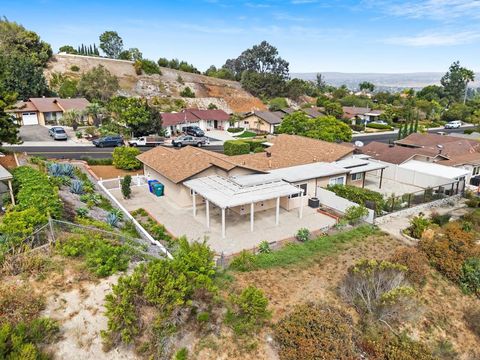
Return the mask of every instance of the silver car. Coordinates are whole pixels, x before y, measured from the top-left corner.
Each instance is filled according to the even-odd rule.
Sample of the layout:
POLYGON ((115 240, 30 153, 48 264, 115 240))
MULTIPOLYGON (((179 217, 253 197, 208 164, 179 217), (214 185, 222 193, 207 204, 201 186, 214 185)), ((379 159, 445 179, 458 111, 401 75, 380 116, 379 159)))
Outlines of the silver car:
POLYGON ((68 138, 67 134, 64 129, 63 127, 59 127, 57 126, 50 129, 49 130, 49 135, 55 140, 67 140, 68 138))

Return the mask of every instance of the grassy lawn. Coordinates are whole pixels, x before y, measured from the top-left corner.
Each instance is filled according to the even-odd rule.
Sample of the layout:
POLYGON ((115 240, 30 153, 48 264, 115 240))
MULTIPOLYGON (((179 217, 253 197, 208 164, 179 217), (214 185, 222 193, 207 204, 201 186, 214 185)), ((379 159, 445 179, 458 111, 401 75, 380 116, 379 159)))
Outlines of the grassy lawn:
POLYGON ((257 134, 253 132, 246 130, 248 131, 246 131, 241 134, 237 136, 234 137, 238 138, 249 138, 257 136, 255 135, 257 134))
MULTIPOLYGON (((254 256, 250 259, 249 270, 264 269, 293 265, 308 265, 326 256, 332 255, 344 249, 347 244, 351 245, 356 242, 361 241, 371 235, 377 234, 379 231, 374 227, 369 225, 365 225, 354 229, 327 236, 322 236, 304 243, 296 243, 287 245, 280 250, 265 254, 259 254, 254 256)), ((235 270, 235 266, 231 267, 235 270)))

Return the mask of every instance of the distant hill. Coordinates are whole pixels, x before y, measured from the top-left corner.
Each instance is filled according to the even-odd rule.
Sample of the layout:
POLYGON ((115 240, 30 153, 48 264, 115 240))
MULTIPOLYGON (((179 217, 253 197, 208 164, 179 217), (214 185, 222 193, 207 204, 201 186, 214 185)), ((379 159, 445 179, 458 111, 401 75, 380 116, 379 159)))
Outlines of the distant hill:
MULTIPOLYGON (((358 84, 364 81, 372 82, 377 88, 394 91, 409 88, 419 89, 429 85, 440 84, 440 80, 444 73, 436 72, 401 73, 351 73, 329 72, 322 72, 326 82, 330 85, 336 86, 340 86, 344 84, 349 88, 353 90, 358 89, 358 84)), ((290 77, 308 80, 316 80, 316 73, 292 73, 290 77)), ((480 73, 476 73, 476 81, 468 86, 472 87, 480 87, 480 73)))
POLYGON ((230 113, 235 112, 242 112, 267 109, 262 101, 243 90, 239 82, 219 79, 165 68, 161 68, 162 75, 136 75, 132 61, 119 60, 97 57, 63 54, 57 54, 52 57, 45 71, 45 75, 48 80, 54 72, 70 76, 74 78, 79 78, 81 74, 101 64, 119 79, 121 88, 120 95, 133 96, 172 98, 180 98, 180 92, 188 85, 196 94, 196 98, 182 98, 187 102, 188 106, 202 109, 206 109, 210 103, 215 104, 218 108, 230 113), (73 65, 78 67, 80 71, 71 71, 73 65))

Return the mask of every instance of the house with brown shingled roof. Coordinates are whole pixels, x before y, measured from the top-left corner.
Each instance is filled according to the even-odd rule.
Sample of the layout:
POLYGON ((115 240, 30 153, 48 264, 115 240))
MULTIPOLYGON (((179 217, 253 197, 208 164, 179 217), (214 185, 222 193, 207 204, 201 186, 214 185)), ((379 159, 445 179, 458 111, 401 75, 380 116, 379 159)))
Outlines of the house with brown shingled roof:
POLYGON ((85 122, 91 122, 91 118, 83 113, 91 102, 84 98, 73 98, 65 99, 54 97, 44 97, 40 98, 30 98, 26 101, 18 101, 12 109, 8 110, 8 112, 14 114, 18 121, 22 125, 59 125, 59 122, 62 117, 64 112, 74 110, 81 113, 80 121, 85 122))
POLYGON ((223 110, 215 109, 210 110, 186 109, 177 113, 162 113, 162 127, 166 130, 167 136, 177 132, 181 132, 183 127, 188 126, 197 126, 204 131, 215 129, 226 130, 230 127, 230 115, 223 110))

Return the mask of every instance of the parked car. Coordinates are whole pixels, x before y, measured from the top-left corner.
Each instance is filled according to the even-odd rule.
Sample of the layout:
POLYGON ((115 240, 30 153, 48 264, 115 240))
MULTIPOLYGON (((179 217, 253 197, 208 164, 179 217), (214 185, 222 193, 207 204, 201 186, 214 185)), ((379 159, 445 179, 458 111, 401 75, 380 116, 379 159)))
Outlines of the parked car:
POLYGON ((189 146, 194 146, 201 147, 207 144, 208 143, 208 139, 204 137, 197 137, 188 135, 184 135, 172 140, 172 145, 175 147, 181 147, 191 145, 189 146))
POLYGON ((186 126, 182 128, 182 131, 187 135, 189 135, 197 137, 204 137, 205 135, 204 131, 197 126, 186 126))
POLYGON ((385 126, 389 125, 388 123, 382 120, 375 120, 377 121, 373 121, 369 123, 372 124, 385 125, 385 126))
POLYGON ((451 121, 446 124, 445 124, 444 128, 447 129, 451 129, 460 128, 462 124, 462 122, 458 120, 454 121, 451 121))
POLYGON ((159 136, 143 136, 145 137, 134 138, 128 141, 129 145, 134 147, 139 146, 156 146, 160 145, 164 143, 164 138, 159 136))
POLYGON ((49 136, 50 136, 55 140, 67 140, 68 138, 67 134, 63 127, 62 127, 57 126, 53 127, 48 130, 49 136))
POLYGON ((108 136, 102 137, 98 139, 93 140, 92 143, 97 147, 102 147, 100 148, 107 147, 115 147, 124 145, 124 141, 122 137, 119 135, 114 135, 112 136, 108 136))

